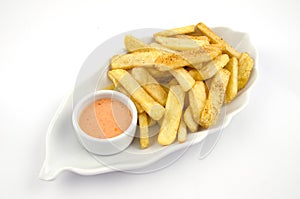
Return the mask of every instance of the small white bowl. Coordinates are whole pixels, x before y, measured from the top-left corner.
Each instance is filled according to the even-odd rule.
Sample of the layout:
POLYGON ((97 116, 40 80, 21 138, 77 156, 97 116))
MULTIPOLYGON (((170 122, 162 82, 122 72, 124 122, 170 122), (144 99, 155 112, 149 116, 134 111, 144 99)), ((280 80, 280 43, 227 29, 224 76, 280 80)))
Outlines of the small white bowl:
POLYGON ((100 155, 110 155, 118 153, 122 151, 128 147, 132 142, 135 135, 137 122, 137 111, 135 106, 133 102, 125 95, 119 92, 110 90, 100 90, 102 91, 97 91, 88 95, 78 102, 74 108, 72 118, 73 126, 77 134, 77 136, 81 144, 89 151, 95 154, 100 155), (128 107, 131 112, 132 116, 132 120, 130 126, 124 132, 117 136, 110 138, 106 138, 102 139, 93 137, 85 133, 80 127, 78 122, 81 112, 90 104, 95 101, 104 98, 109 98, 117 100, 121 102, 128 107))

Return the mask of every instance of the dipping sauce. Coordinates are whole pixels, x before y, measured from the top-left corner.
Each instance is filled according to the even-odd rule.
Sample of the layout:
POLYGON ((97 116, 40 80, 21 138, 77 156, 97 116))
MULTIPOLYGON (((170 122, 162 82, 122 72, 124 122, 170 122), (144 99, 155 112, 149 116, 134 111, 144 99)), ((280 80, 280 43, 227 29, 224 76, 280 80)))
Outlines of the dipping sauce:
POLYGON ((82 112, 79 118, 79 125, 82 130, 89 135, 96 138, 110 138, 119 135, 125 131, 130 125, 132 120, 132 116, 130 111, 126 105, 119 101, 114 99, 108 98, 104 98, 106 99, 101 99, 97 100, 86 107, 82 112))

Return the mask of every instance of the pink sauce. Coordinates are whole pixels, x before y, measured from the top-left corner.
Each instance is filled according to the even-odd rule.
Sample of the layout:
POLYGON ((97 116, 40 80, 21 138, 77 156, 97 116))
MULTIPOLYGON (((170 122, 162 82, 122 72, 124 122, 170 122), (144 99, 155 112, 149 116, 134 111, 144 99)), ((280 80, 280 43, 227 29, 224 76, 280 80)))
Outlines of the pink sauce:
POLYGON ((130 111, 127 106, 120 102, 114 99, 108 98, 100 99, 92 103, 87 107, 83 110, 79 118, 79 125, 82 130, 89 135, 96 138, 110 138, 119 135, 125 131, 130 125, 132 120, 132 116, 130 111))

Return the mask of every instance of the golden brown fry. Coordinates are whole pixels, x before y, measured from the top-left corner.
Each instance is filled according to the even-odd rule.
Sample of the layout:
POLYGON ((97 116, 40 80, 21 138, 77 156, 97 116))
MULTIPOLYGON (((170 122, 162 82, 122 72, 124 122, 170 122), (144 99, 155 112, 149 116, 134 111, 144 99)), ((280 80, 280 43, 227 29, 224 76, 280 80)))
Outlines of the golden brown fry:
POLYGON ((179 38, 187 38, 193 40, 199 41, 203 41, 208 45, 210 41, 210 40, 207 36, 197 35, 177 35, 174 37, 179 38))
POLYGON ((188 61, 189 63, 189 64, 185 66, 192 65, 199 63, 206 62, 207 62, 212 60, 223 52, 221 46, 217 45, 206 45, 208 46, 203 46, 195 49, 179 52, 179 55, 188 61))
POLYGON ((251 72, 254 66, 254 60, 250 57, 248 53, 243 52, 240 57, 239 59, 238 68, 238 90, 242 90, 240 89, 244 88, 248 81, 251 74, 251 72))
POLYGON ((189 73, 193 78, 195 81, 200 81, 204 80, 200 73, 199 74, 199 70, 195 69, 193 69, 189 71, 189 73))
POLYGON ((162 145, 168 145, 172 143, 173 143, 176 138, 177 133, 179 126, 182 113, 182 111, 184 103, 185 94, 184 92, 179 85, 174 85, 176 86, 171 86, 170 91, 169 91, 166 105, 166 109, 165 113, 160 130, 158 137, 158 143, 162 145))
POLYGON ((202 68, 204 63, 198 62, 200 63, 195 63, 189 66, 189 68, 200 69, 202 68))
POLYGON ((160 85, 149 73, 145 68, 133 68, 131 72, 133 77, 137 80, 137 81, 157 102, 164 106, 165 106, 167 97, 168 94, 165 91, 160 85))
POLYGON ((161 36, 171 36, 179 34, 184 34, 193 33, 195 29, 195 26, 194 25, 191 25, 182 27, 178 28, 174 28, 169 30, 162 31, 154 34, 154 37, 161 36))
POLYGON ((191 64, 182 56, 178 53, 170 53, 164 52, 159 55, 155 61, 155 68, 156 68, 161 71, 168 71, 174 69, 180 68, 191 64))
POLYGON ((170 70, 170 72, 175 78, 185 92, 189 90, 194 86, 195 82, 195 81, 189 73, 183 68, 178 68, 180 69, 170 70))
POLYGON ((154 42, 149 45, 150 47, 160 51, 163 51, 171 53, 176 53, 176 51, 175 51, 163 46, 164 45, 162 45, 158 43, 154 42))
POLYGON ((215 43, 224 45, 225 49, 225 52, 231 56, 231 57, 233 56, 237 58, 241 57, 240 56, 240 53, 236 50, 230 45, 226 42, 203 23, 200 23, 196 25, 196 30, 199 31, 209 38, 211 41, 215 43))
POLYGON ((144 110, 140 104, 124 89, 118 82, 111 74, 112 73, 108 73, 108 77, 113 81, 113 84, 115 88, 114 88, 115 90, 120 92, 124 94, 129 97, 130 97, 131 101, 132 100, 136 107, 138 113, 143 113, 144 111, 144 110))
POLYGON ((206 90, 205 85, 203 81, 197 81, 193 87, 188 93, 190 105, 192 113, 195 122, 200 123, 200 116, 203 109, 205 105, 206 99, 206 90))
POLYGON ((148 147, 149 145, 149 135, 148 122, 147 115, 146 113, 143 113, 139 114, 139 120, 140 136, 140 148, 144 149, 148 147))
POLYGON ((161 45, 170 49, 180 51, 194 49, 200 47, 200 46, 209 45, 209 41, 207 40, 199 40, 191 39, 187 37, 170 37, 158 36, 156 37, 155 38, 156 42, 160 43, 161 45))
POLYGON ((168 86, 170 87, 174 85, 178 85, 178 81, 174 78, 172 80, 168 82, 168 86))
POLYGON ((134 103, 136 107, 138 113, 143 113, 144 111, 144 110, 140 104, 131 96, 130 95, 121 85, 117 85, 115 88, 115 90, 120 92, 124 94, 129 97, 130 97, 130 98, 134 103))
POLYGON ((225 103, 229 103, 230 102, 236 97, 238 90, 238 62, 237 58, 234 57, 233 56, 225 67, 230 73, 230 77, 228 83, 226 91, 225 103))
POLYGON ((200 74, 202 78, 201 79, 205 80, 211 78, 213 76, 222 68, 227 64, 229 60, 229 56, 227 54, 224 54, 217 56, 215 59, 209 62, 200 69, 198 69, 199 73, 200 74))
POLYGON ((184 121, 186 125, 191 132, 195 132, 197 131, 199 126, 198 123, 194 121, 192 113, 191 108, 192 107, 188 106, 184 113, 184 121))
POLYGON ((182 143, 186 141, 187 135, 187 128, 185 123, 183 119, 183 117, 181 117, 180 123, 179 125, 177 138, 179 143, 182 143))
POLYGON ((131 35, 126 35, 124 41, 125 47, 128 52, 132 52, 142 48, 148 47, 148 45, 142 41, 131 35))
POLYGON ((111 60, 111 69, 130 69, 136 67, 144 66, 147 67, 151 67, 155 64, 155 60, 158 58, 161 53, 161 52, 154 50, 150 51, 139 51, 128 54, 124 54, 117 57, 111 60))
POLYGON ((162 106, 151 97, 139 84, 126 70, 119 69, 108 71, 108 75, 110 75, 123 86, 126 90, 143 108, 148 114, 149 116, 155 120, 159 120, 164 114, 165 110, 163 106, 162 106))
POLYGON ((124 54, 117 57, 111 60, 111 69, 125 69, 123 70, 131 69, 135 67, 142 67, 140 66, 148 67, 152 68, 151 67, 155 66, 158 70, 163 71, 167 71, 171 69, 174 69, 189 65, 189 61, 188 63, 181 55, 173 53, 161 51, 155 49, 151 49, 147 48, 149 50, 145 51, 138 51, 128 54, 124 54))
POLYGON ((222 106, 224 102, 225 94, 230 74, 229 70, 224 69, 220 69, 218 73, 213 77, 210 87, 209 91, 208 98, 206 101, 205 106, 202 112, 201 111, 200 121, 200 125, 205 128, 209 128, 211 126, 215 124, 218 119, 219 114, 222 106))
POLYGON ((155 125, 157 125, 155 124, 158 122, 153 119, 148 115, 147 114, 148 126, 151 127, 155 125))
POLYGON ((163 81, 163 80, 167 80, 173 76, 167 71, 160 71, 156 69, 152 68, 147 68, 148 72, 156 79, 163 81))

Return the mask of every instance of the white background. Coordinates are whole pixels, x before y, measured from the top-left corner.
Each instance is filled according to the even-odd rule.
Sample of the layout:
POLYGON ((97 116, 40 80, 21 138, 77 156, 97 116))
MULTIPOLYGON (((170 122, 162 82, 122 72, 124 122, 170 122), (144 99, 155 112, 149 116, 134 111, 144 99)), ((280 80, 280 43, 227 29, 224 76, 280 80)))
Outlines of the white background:
POLYGON ((299 76, 300 72, 299 55, 300 35, 299 12, 300 4, 298 0, 259 1, 253 0, 243 1, 239 0, 217 1, 139 1, 135 2, 125 1, 80 1, 62 0, 43 1, 29 0, 25 1, 1 0, 0 7, 0 198, 73 198, 232 198, 286 198, 293 199, 300 198, 300 146, 299 107, 300 97, 299 76), (226 26, 238 31, 248 32, 259 53, 258 67, 260 74, 259 79, 252 92, 249 106, 235 117, 232 122, 224 131, 221 139, 212 153, 205 160, 199 160, 199 147, 195 146, 173 165, 158 172, 142 175, 132 175, 120 173, 114 173, 87 177, 65 172, 52 182, 45 182, 37 179, 45 154, 45 139, 47 127, 56 109, 67 92, 73 88, 76 77, 85 58, 100 44, 107 39, 121 32, 139 28, 171 28, 195 23, 204 21, 209 26, 226 26))

